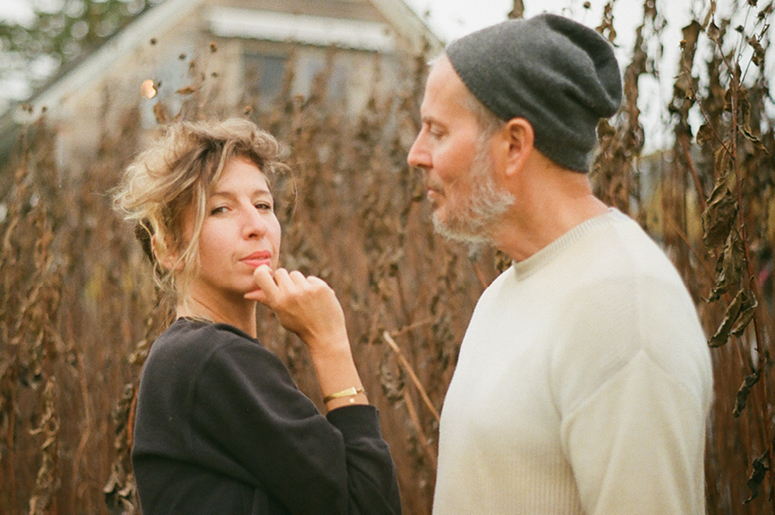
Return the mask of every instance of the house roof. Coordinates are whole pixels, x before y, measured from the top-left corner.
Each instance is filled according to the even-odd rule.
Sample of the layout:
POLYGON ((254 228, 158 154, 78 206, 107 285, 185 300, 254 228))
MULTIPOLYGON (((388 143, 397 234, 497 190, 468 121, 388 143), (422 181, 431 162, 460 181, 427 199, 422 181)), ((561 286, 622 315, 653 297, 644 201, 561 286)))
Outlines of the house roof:
POLYGON ((287 41, 324 46, 334 45, 339 47, 369 50, 389 53, 395 51, 395 38, 384 23, 372 21, 331 18, 324 19, 319 16, 229 7, 213 7, 205 16, 214 35, 229 38, 251 38, 282 42, 287 41))
MULTIPOLYGON (((388 53, 395 52, 395 39, 388 33, 390 28, 408 42, 413 52, 421 52, 426 44, 433 48, 442 48, 442 43, 421 19, 401 0, 367 0, 387 21, 389 26, 379 22, 314 16, 301 14, 244 9, 215 5, 206 10, 205 16, 208 29, 216 36, 251 38, 279 41, 287 41, 328 46, 332 45, 388 53)), ((25 123, 40 116, 42 109, 57 106, 70 94, 93 83, 100 78, 106 69, 168 27, 183 19, 197 9, 206 6, 209 0, 165 0, 144 13, 73 67, 53 79, 22 104, 26 107, 14 109, 13 118, 18 123, 25 123)))
POLYGON ((418 15, 401 0, 366 0, 387 23, 379 21, 336 18, 304 14, 229 7, 207 0, 166 0, 145 11, 132 22, 96 49, 53 78, 24 102, 7 111, 0 119, 0 155, 13 146, 18 125, 32 122, 40 117, 43 112, 59 106, 69 96, 98 81, 117 62, 166 29, 174 26, 197 9, 204 8, 205 27, 216 36, 262 39, 273 41, 290 41, 307 44, 327 46, 334 45, 341 47, 388 53, 396 51, 396 34, 412 52, 421 52, 426 46, 440 50, 443 44, 418 15))

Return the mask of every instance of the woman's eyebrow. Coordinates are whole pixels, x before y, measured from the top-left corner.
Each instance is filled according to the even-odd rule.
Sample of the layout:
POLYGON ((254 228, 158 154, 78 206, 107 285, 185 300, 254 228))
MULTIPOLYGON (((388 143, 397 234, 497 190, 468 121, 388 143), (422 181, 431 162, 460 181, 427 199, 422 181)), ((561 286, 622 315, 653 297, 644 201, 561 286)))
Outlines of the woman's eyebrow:
MULTIPOLYGON (((221 197, 234 198, 239 194, 233 191, 227 190, 217 190, 210 194, 210 198, 217 197, 221 197)), ((262 195, 272 195, 271 190, 267 187, 259 187, 250 192, 249 196, 262 195)))

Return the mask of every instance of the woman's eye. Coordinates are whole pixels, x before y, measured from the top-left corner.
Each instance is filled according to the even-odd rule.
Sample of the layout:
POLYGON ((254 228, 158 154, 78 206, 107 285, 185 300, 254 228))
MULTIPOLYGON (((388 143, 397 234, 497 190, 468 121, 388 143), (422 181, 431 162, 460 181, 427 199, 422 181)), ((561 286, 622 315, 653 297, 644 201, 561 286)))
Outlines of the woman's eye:
POLYGON ((210 212, 211 215, 215 215, 220 214, 226 212, 227 208, 224 206, 219 206, 214 208, 210 211, 210 212))
POLYGON ((255 207, 259 210, 267 210, 271 211, 273 210, 273 206, 271 203, 267 202, 259 202, 255 204, 255 207))

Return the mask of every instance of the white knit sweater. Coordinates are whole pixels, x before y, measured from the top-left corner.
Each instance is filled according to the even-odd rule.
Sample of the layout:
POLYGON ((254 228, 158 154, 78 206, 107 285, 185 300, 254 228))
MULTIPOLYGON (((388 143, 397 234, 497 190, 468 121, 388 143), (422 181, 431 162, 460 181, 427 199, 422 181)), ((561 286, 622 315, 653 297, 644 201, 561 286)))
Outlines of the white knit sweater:
POLYGON ((706 422, 712 398, 712 375, 709 351, 691 299, 674 267, 663 253, 635 222, 615 210, 581 224, 530 258, 515 264, 495 280, 479 300, 461 347, 459 359, 442 411, 437 482, 433 515, 570 515, 705 514, 703 462, 706 422))

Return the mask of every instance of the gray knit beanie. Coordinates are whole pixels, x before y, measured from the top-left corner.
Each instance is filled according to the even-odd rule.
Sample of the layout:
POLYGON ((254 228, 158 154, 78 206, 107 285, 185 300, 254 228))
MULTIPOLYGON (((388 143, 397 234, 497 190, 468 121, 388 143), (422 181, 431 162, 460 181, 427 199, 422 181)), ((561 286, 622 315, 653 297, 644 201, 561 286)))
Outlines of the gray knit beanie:
POLYGON ((510 20, 475 32, 453 42, 447 47, 446 52, 454 68, 471 93, 499 118, 506 121, 519 116, 526 119, 533 125, 536 148, 555 163, 570 169, 583 172, 588 172, 596 140, 596 127, 600 118, 608 118, 617 112, 622 96, 620 72, 611 45, 596 31, 566 18, 555 15, 545 14, 523 20, 510 20))

